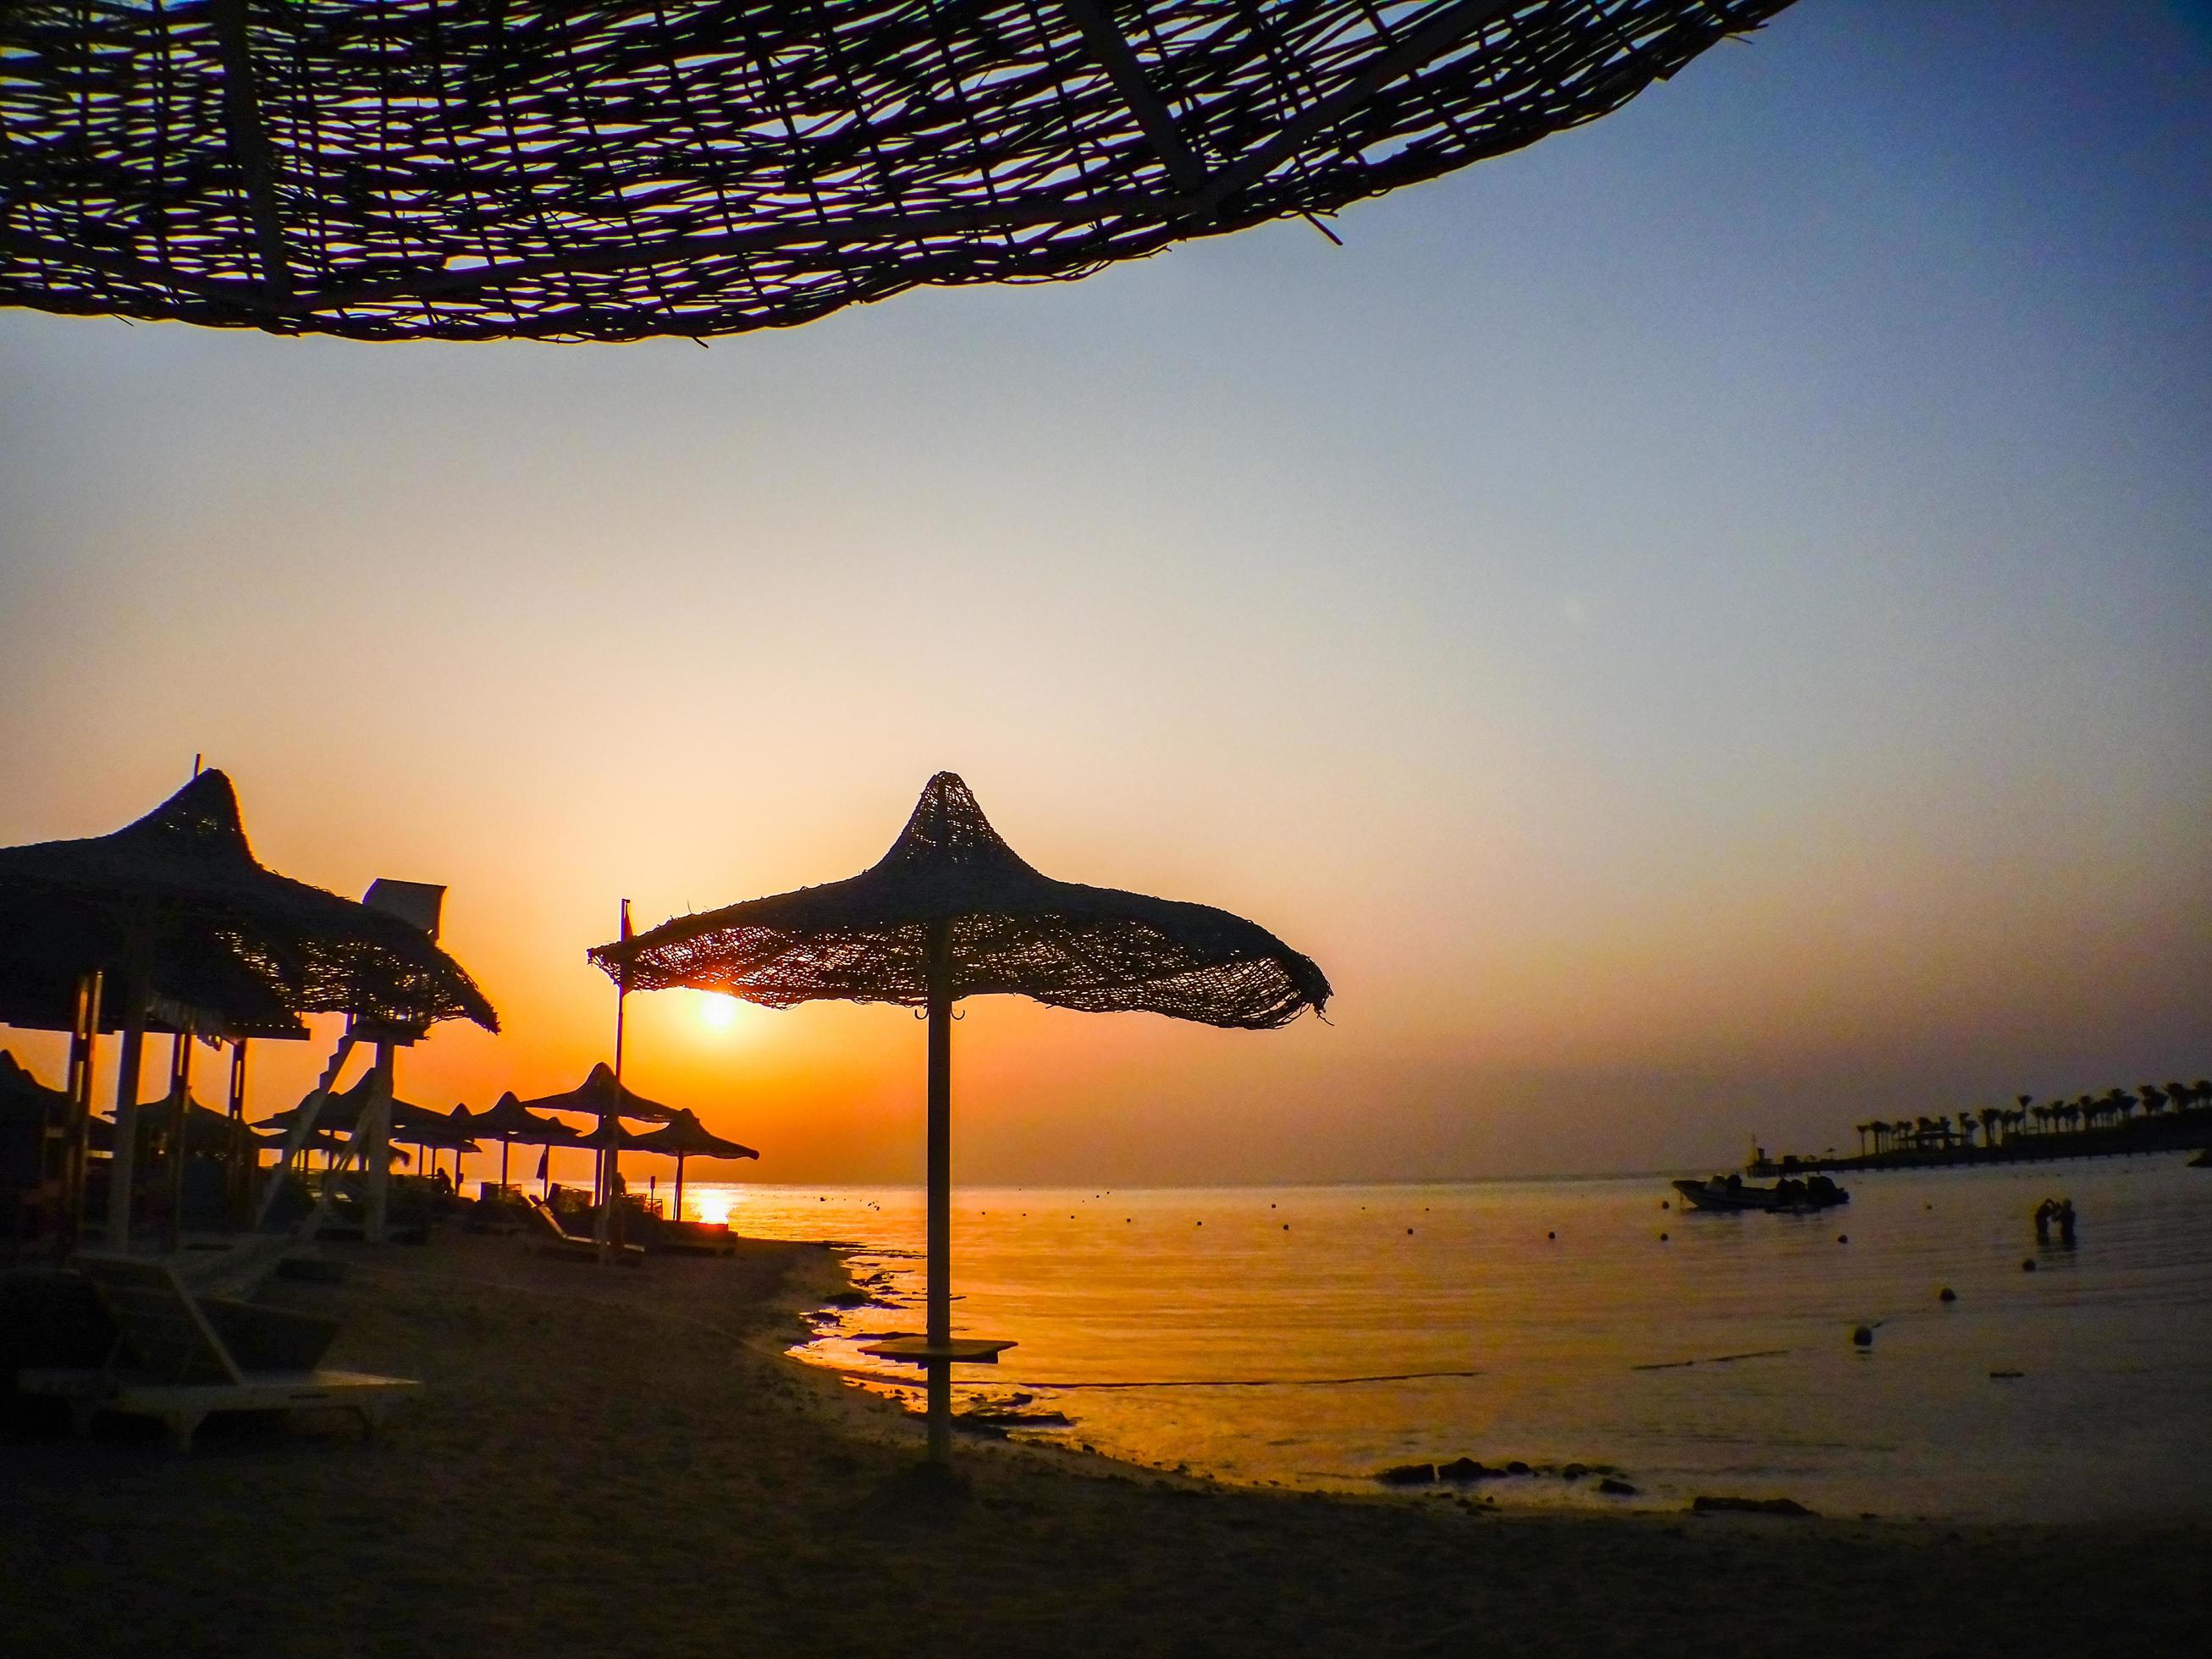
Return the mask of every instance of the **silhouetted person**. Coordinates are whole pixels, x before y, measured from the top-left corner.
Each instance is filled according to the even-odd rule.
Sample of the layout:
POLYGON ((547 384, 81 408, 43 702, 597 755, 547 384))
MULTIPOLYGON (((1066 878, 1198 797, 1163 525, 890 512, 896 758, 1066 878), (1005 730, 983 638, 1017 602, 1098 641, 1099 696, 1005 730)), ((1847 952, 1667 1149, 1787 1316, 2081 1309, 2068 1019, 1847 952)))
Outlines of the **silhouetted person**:
POLYGON ((2033 1213, 2033 1224, 2038 1243, 2049 1243, 2051 1223, 2057 1206, 2053 1200, 2046 1199, 2038 1205, 2033 1213))
POLYGON ((2075 1244, 2075 1211, 2069 1197, 2060 1200, 2055 1214, 2062 1245, 2070 1248, 2075 1244))

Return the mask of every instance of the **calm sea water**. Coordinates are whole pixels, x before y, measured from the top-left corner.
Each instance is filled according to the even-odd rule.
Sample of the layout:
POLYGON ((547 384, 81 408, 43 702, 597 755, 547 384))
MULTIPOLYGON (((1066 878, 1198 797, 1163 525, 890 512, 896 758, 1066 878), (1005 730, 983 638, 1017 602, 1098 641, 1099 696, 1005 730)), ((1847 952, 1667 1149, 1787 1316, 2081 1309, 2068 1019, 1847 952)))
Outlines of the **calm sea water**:
MULTIPOLYGON (((1608 1499, 1553 1478, 1486 1483, 1501 1504, 1679 1505, 1698 1492, 1792 1497, 1825 1512, 1979 1518, 2212 1516, 2212 1172, 2141 1159, 2035 1170, 1854 1176, 1850 1206, 1811 1218, 1682 1214, 1664 1178, 1415 1186, 1149 1190, 964 1189, 955 1194, 955 1324, 963 1334, 1017 1340, 1001 1366, 961 1372, 973 1398, 1028 1393, 1074 1421, 1055 1437, 1140 1462, 1296 1487, 1367 1486, 1378 1467, 1455 1458, 1616 1464, 1642 1491, 1638 1500, 1608 1499), (2040 1197, 2064 1193, 2082 1215, 2078 1249, 2035 1246, 2028 1216, 2040 1197), (1859 1323, 1875 1328, 1869 1350, 1850 1341, 1859 1323)), ((690 1187, 686 1212, 727 1218, 750 1236, 860 1241, 858 1267, 892 1304, 829 1321, 802 1357, 850 1371, 909 1377, 857 1352, 868 1334, 921 1328, 922 1205, 916 1190, 744 1185, 690 1187)))

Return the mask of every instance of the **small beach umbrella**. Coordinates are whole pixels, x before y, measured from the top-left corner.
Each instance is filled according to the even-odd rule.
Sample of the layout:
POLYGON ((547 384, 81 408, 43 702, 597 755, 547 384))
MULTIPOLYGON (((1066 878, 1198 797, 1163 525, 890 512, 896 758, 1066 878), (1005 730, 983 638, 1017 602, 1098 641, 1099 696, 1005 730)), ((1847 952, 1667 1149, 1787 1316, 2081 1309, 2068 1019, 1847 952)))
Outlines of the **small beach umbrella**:
POLYGON ((674 1121, 681 1109, 647 1099, 623 1084, 605 1061, 594 1063, 584 1081, 572 1091, 520 1102, 521 1108, 532 1112, 565 1112, 591 1115, 599 1121, 602 1129, 589 1132, 574 1144, 595 1147, 600 1155, 595 1181, 601 1208, 600 1231, 604 1236, 609 1208, 605 1201, 618 1168, 619 1152, 628 1146, 619 1134, 602 1132, 608 1121, 623 1118, 660 1123, 674 1121))
POLYGON ((686 1109, 675 1121, 636 1139, 636 1150, 672 1156, 677 1160, 673 1218, 681 1221, 685 1160, 693 1156, 731 1160, 759 1158, 757 1151, 718 1136, 707 1130, 696 1115, 686 1109))
POLYGON ((501 1187, 507 1185, 509 1149, 513 1144, 573 1145, 580 1139, 580 1132, 552 1117, 538 1115, 526 1110, 511 1091, 502 1094, 494 1106, 474 1117, 471 1127, 476 1133, 497 1139, 501 1144, 501 1187))
POLYGON ((878 1352, 922 1364, 927 1370, 931 1457, 942 1462, 950 1446, 949 1365, 992 1358, 1009 1343, 953 1340, 950 1328, 950 1071, 951 1005, 963 996, 1009 993, 1084 1012, 1146 1011, 1229 1028, 1273 1029, 1326 1005, 1331 988, 1316 964, 1259 926, 1214 908, 1050 879, 1028 865, 996 834, 962 779, 943 772, 930 780, 904 830, 883 859, 859 877, 672 920, 636 937, 595 947, 588 957, 633 991, 688 986, 783 1008, 817 998, 891 1002, 927 1010, 928 1330, 921 1343, 878 1345, 878 1352))

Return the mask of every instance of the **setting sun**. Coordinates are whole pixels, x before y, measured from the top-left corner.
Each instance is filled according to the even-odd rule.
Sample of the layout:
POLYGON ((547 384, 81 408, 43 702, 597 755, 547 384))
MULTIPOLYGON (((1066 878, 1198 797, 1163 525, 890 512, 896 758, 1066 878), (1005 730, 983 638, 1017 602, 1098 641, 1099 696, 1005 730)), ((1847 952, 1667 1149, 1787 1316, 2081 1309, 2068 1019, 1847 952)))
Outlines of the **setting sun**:
POLYGON ((698 998, 697 1017, 703 1025, 713 1030, 726 1030, 734 1023, 738 1011, 738 1005, 734 999, 717 994, 702 994, 698 998))

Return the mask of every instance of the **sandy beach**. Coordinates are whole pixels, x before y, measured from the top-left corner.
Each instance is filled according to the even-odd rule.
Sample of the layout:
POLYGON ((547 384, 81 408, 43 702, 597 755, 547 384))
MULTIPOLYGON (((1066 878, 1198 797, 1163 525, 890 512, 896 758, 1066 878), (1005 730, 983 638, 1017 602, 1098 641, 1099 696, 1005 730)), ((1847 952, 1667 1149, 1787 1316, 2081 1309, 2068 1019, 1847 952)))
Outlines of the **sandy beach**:
POLYGON ((657 1259, 635 1273, 543 1259, 511 1239, 459 1237, 423 1247, 352 1248, 343 1286, 282 1285, 282 1297, 344 1316, 331 1364, 422 1377, 429 1387, 374 1441, 347 1422, 216 1421, 189 1456, 170 1455, 149 1426, 110 1422, 87 1444, 23 1428, 7 1448, 0 1569, 9 1589, 0 1650, 21 1654, 847 1653, 880 1648, 919 1654, 1675 1653, 1752 1642, 1804 1653, 2196 1652, 2207 1613, 2203 1528, 1970 1528, 1822 1519, 1508 1516, 1447 1497, 1346 1498, 1227 1490, 1077 1455, 982 1442, 962 1448, 963 1492, 948 1496, 916 1480, 919 1425, 780 1352, 802 1310, 846 1284, 840 1256, 826 1246, 751 1243, 730 1261, 657 1259))

